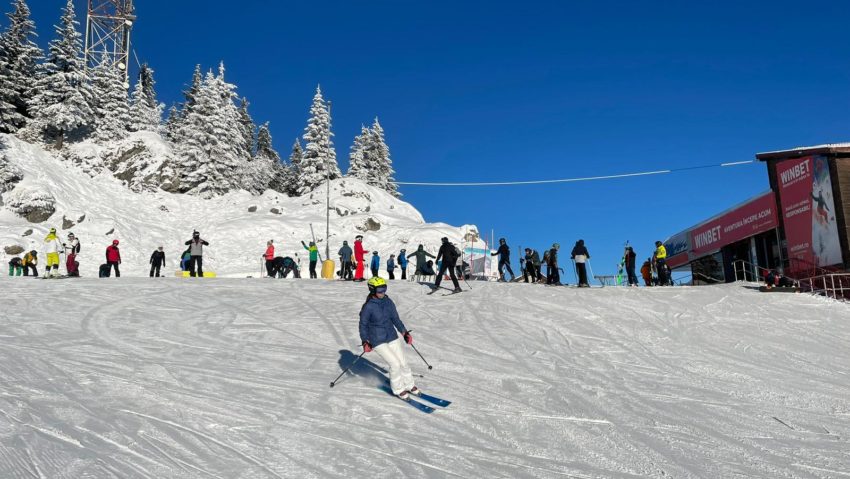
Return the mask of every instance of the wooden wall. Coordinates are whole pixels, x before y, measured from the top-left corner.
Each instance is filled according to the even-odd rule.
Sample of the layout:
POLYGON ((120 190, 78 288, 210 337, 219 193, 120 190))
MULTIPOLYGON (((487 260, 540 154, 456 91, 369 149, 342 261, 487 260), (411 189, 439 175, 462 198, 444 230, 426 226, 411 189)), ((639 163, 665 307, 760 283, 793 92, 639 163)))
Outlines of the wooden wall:
POLYGON ((836 210, 836 215, 845 269, 850 269, 850 235, 850 158, 838 158, 832 157, 829 162, 831 179, 833 188, 833 194, 836 210))

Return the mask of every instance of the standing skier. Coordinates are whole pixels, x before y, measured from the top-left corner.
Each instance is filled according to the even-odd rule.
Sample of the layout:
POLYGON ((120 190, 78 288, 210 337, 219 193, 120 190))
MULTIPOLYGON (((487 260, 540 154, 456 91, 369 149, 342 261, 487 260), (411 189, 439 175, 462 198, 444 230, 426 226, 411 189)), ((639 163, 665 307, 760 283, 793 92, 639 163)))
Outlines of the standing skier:
POLYGON ((624 263, 628 278, 628 282, 629 286, 638 287, 638 281, 637 277, 635 273, 636 263, 636 254, 631 246, 626 246, 624 254, 624 263))
POLYGON ((524 280, 528 283, 536 283, 540 278, 540 272, 541 264, 539 254, 537 251, 530 248, 525 248, 525 261, 524 280))
POLYGON ((413 253, 407 255, 407 260, 411 257, 415 257, 417 262, 416 267, 416 275, 429 276, 435 274, 432 272, 429 273, 427 265, 427 257, 434 258, 436 257, 425 251, 423 245, 419 243, 417 250, 413 253))
POLYGON ((79 265, 75 258, 80 251, 80 245, 79 241, 75 236, 73 232, 68 233, 68 243, 63 244, 66 254, 66 269, 69 277, 79 277, 79 265))
POLYGON ((309 246, 304 243, 304 241, 301 241, 302 246, 309 252, 309 271, 311 279, 317 279, 316 266, 318 260, 318 249, 314 241, 309 241, 309 246))
POLYGON ((119 240, 115 239, 110 246, 106 247, 106 257, 107 271, 106 277, 108 277, 110 273, 112 268, 114 268, 116 278, 120 277, 119 263, 121 263, 121 259, 120 252, 118 247, 119 243, 119 240))
POLYGON ((394 280, 395 279, 394 272, 396 266, 395 263, 395 259, 394 261, 395 255, 391 253, 390 257, 387 262, 387 268, 388 276, 390 280, 394 280))
POLYGON ((658 285, 663 286, 669 285, 668 284, 666 262, 667 253, 665 247, 661 241, 656 241, 655 244, 656 248, 653 257, 658 277, 658 285))
POLYGON ((576 243, 571 254, 571 258, 575 261, 578 274, 578 287, 589 287, 587 276, 586 262, 590 257, 587 249, 584 244, 584 241, 580 239, 576 243))
POLYGON ((343 244, 338 253, 341 265, 341 279, 346 280, 352 280, 352 272, 351 263, 353 252, 347 241, 343 241, 343 244))
POLYGON ((165 263, 165 257, 164 250, 163 246, 159 246, 152 254, 149 263, 151 266, 150 273, 150 277, 160 277, 161 268, 165 263))
POLYGON ((185 245, 190 246, 189 250, 190 254, 189 269, 191 277, 203 277, 203 246, 209 246, 208 242, 200 238, 200 233, 197 231, 193 231, 192 239, 186 242, 185 245))
POLYGON ((377 276, 367 281, 370 293, 360 311, 359 332, 364 352, 376 352, 389 366, 390 386, 392 393, 405 400, 409 398, 410 394, 418 395, 420 392, 414 384, 412 373, 406 361, 398 333, 402 333, 404 341, 408 344, 412 344, 413 339, 401 320, 394 302, 386 295, 387 284, 384 279, 377 276))
POLYGON ((263 256, 267 273, 267 277, 271 278, 274 277, 273 272, 274 268, 275 248, 272 240, 267 241, 267 248, 263 256))
POLYGON ((379 276, 380 262, 380 256, 378 255, 378 251, 373 251, 370 265, 371 275, 373 277, 379 276))
POLYGON ((406 249, 402 248, 399 253, 398 258, 398 263, 401 270, 401 280, 406 280, 407 278, 406 272, 407 272, 408 261, 406 253, 406 249))
POLYGON ((354 281, 364 281, 365 255, 365 250, 362 244, 363 235, 357 235, 355 238, 354 249, 356 264, 355 274, 354 281))
POLYGON ((456 274, 456 265, 458 258, 458 254, 454 245, 450 243, 447 237, 441 238, 442 244, 438 252, 436 260, 440 265, 439 271, 435 279, 434 290, 438 289, 445 272, 448 271, 454 287, 453 293, 457 293, 462 292, 456 274))
POLYGON ((36 267, 38 262, 37 254, 37 250, 33 250, 24 255, 22 263, 24 276, 29 276, 29 270, 32 269, 33 275, 34 277, 38 277, 38 272, 36 267))
POLYGON ((547 285, 561 285, 557 255, 560 246, 558 243, 554 243, 548 252, 547 265, 547 285))
POLYGON ((51 228, 48 235, 44 238, 47 260, 47 264, 45 274, 46 277, 59 277, 59 272, 58 270, 60 261, 59 254, 61 245, 56 235, 56 228, 51 228))
POLYGON ((491 254, 491 256, 499 256, 498 268, 499 274, 499 281, 504 282, 505 278, 503 268, 506 268, 508 273, 511 275, 511 282, 516 278, 510 266, 510 249, 506 243, 505 238, 500 238, 499 241, 500 245, 497 251, 491 254))

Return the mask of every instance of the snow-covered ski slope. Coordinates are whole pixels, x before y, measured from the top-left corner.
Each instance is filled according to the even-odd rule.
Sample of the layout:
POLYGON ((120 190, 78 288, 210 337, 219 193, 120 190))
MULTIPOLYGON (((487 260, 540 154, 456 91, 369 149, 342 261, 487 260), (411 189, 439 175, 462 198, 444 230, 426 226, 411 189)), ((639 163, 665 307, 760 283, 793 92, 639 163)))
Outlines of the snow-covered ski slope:
MULTIPOLYGON (((56 211, 45 223, 33 224, 4 208, 0 208, 0 246, 17 245, 43 253, 43 240, 51 226, 57 228, 63 241, 71 231, 81 240, 82 251, 78 258, 82 276, 97 276, 98 266, 105 261, 105 250, 115 238, 119 240, 123 263, 121 267, 123 276, 148 276, 150 255, 160 245, 164 246, 167 262, 166 271, 169 275, 177 270, 179 256, 196 228, 211 245, 205 249, 204 268, 224 276, 259 276, 267 241, 274 238, 277 256, 293 256, 306 270, 308 259, 300 241, 311 241, 311 223, 314 229, 321 256, 325 260, 326 190, 322 187, 308 195, 291 198, 271 190, 258 197, 241 190, 208 200, 188 195, 165 193, 133 193, 107 171, 93 178, 73 164, 10 135, 0 135, 0 153, 24 172, 24 180, 12 191, 4 194, 4 199, 25 189, 49 192, 56 200, 56 211), (63 217, 76 222, 83 216, 85 220, 66 230, 62 229, 63 217), (28 236, 21 236, 29 229, 35 230, 28 236)), ((330 256, 334 261, 344 239, 352 246, 355 234, 364 234, 364 248, 380 251, 383 269, 390 254, 397 254, 401 247, 412 253, 421 242, 435 255, 441 237, 446 236, 459 244, 466 233, 478 229, 470 224, 456 227, 441 223, 427 223, 413 206, 356 179, 345 178, 331 182, 330 256)), ((156 135, 136 133, 155 152, 170 149, 156 135)), ((9 258, 0 250, 4 266, 9 258)))
POLYGON ((2 277, 0 285, 6 303, 0 316, 0 478, 323 478, 332 477, 523 478, 836 478, 850 475, 850 311, 846 304, 800 294, 763 294, 741 284, 702 287, 574 289, 520 284, 472 283, 473 290, 454 296, 426 295, 426 286, 391 281, 389 290, 422 355, 435 367, 430 372, 409 347, 404 348, 422 389, 454 403, 427 416, 381 391, 384 363, 371 353, 332 389, 328 385, 360 352, 356 318, 367 288, 362 284, 316 280, 134 278, 41 280, 2 277))

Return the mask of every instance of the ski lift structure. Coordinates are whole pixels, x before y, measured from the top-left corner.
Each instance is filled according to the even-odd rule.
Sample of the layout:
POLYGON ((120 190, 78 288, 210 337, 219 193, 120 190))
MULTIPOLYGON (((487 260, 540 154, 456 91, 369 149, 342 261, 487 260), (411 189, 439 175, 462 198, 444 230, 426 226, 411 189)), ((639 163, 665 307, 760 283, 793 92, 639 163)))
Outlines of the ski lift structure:
POLYGON ((93 68, 100 64, 105 55, 107 59, 121 71, 125 80, 125 85, 129 90, 129 62, 131 30, 136 20, 133 0, 88 0, 88 8, 87 15, 84 53, 87 68, 93 68))

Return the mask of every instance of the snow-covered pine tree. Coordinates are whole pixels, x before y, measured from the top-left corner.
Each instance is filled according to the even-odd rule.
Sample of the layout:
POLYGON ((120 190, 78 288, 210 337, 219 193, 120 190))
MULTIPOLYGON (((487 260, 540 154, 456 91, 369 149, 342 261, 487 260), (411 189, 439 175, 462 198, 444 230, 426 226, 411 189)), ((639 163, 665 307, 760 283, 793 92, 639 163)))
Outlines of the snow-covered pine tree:
POLYGON ((31 85, 36 75, 37 62, 44 54, 33 40, 36 35, 34 22, 30 19, 30 10, 25 0, 14 0, 14 11, 8 14, 10 22, 8 27, 0 38, 0 131, 9 133, 13 133, 24 125, 29 114, 29 104, 32 94, 30 90, 31 85))
POLYGON ((129 107, 123 72, 118 69, 108 55, 104 53, 103 57, 98 65, 91 70, 90 74, 92 78, 94 123, 95 135, 98 140, 103 141, 119 140, 126 137, 130 120, 129 107))
POLYGON ((180 112, 175 104, 169 108, 166 121, 163 130, 163 135, 168 141, 175 142, 178 134, 179 124, 181 120, 180 112))
POLYGON ((331 131, 331 117, 321 93, 320 87, 317 88, 310 111, 310 116, 303 138, 307 143, 299 166, 300 172, 298 195, 304 195, 325 182, 327 175, 331 179, 339 178, 341 174, 336 159, 336 154, 331 139, 333 135, 331 131))
POLYGON ((73 0, 68 0, 59 24, 55 26, 57 37, 49 43, 47 59, 39 67, 39 72, 32 88, 34 94, 30 105, 33 118, 26 129, 31 131, 26 135, 44 139, 53 139, 58 150, 62 148, 66 135, 74 135, 91 124, 93 117, 91 106, 92 94, 81 52, 81 34, 76 30, 77 23, 74 8, 73 0))
POLYGON ((364 155, 371 139, 371 131, 361 124, 361 134, 355 137, 351 149, 349 156, 349 168, 346 176, 359 179, 365 182, 369 182, 370 170, 370 165, 366 164, 364 155))
POLYGON ((274 149, 268 121, 259 127, 257 138, 257 145, 254 162, 261 165, 265 164, 270 176, 266 183, 267 187, 276 191, 288 194, 286 188, 289 171, 289 167, 282 162, 279 153, 274 149))
POLYGON ((153 85, 152 70, 143 65, 131 96, 130 118, 131 117, 130 131, 144 131, 159 132, 161 127, 163 106, 157 102, 153 85), (152 99, 150 95, 154 95, 152 99))
POLYGON ((255 136, 256 125, 248 112, 248 108, 250 104, 247 99, 243 97, 240 102, 239 110, 240 122, 240 127, 244 140, 244 142, 247 147, 246 152, 248 157, 251 158, 254 156, 255 136))
POLYGON ((177 151, 182 160, 180 185, 182 191, 205 197, 220 195, 243 186, 244 172, 246 165, 244 140, 239 127, 239 111, 234 103, 235 93, 235 86, 224 81, 224 67, 222 63, 218 77, 208 72, 195 97, 195 103, 181 123, 179 131, 180 142, 176 146, 177 151))
POLYGON ((299 140, 297 137, 294 142, 288 163, 285 179, 285 190, 289 196, 297 196, 300 188, 300 165, 303 158, 303 150, 299 140))
POLYGON ((169 111, 165 134, 167 138, 172 144, 176 144, 180 143, 182 139, 180 136, 181 124, 196 103, 195 99, 203 83, 203 77, 200 64, 197 64, 194 70, 191 84, 183 93, 185 99, 176 109, 178 115, 174 115, 169 111))
POLYGON ((370 169, 368 184, 385 190, 397 198, 402 196, 398 191, 398 186, 395 182, 394 176, 395 172, 392 166, 389 148, 385 142, 384 131, 377 117, 376 117, 372 126, 369 130, 370 136, 364 155, 364 161, 370 169))

